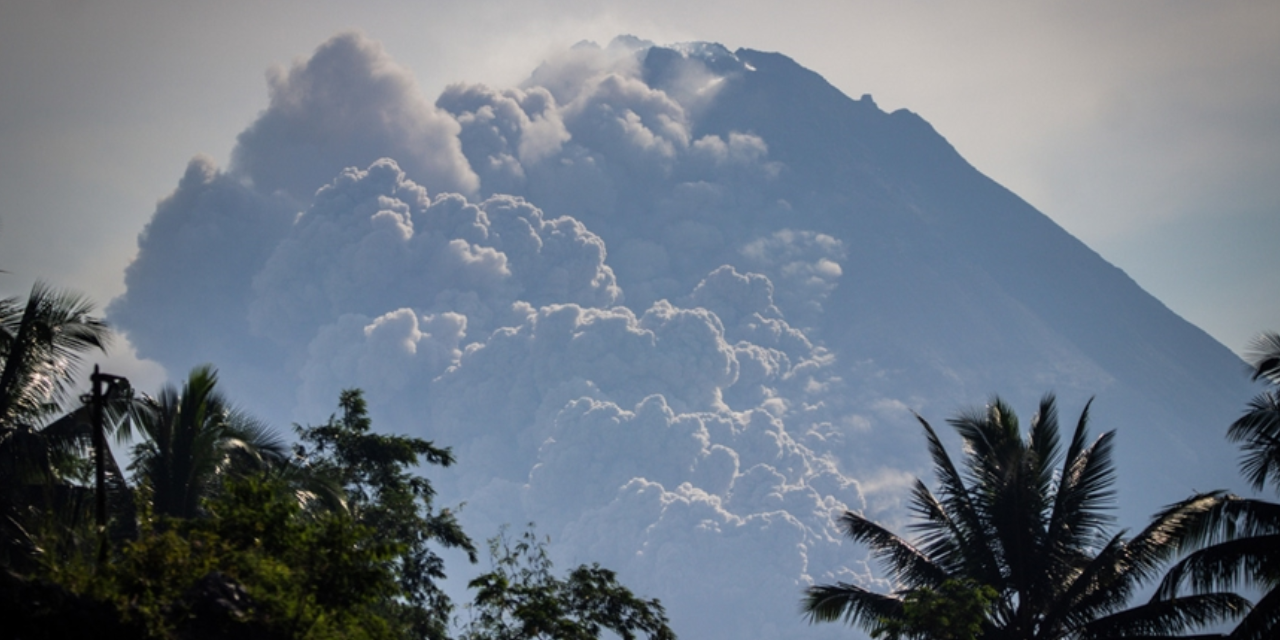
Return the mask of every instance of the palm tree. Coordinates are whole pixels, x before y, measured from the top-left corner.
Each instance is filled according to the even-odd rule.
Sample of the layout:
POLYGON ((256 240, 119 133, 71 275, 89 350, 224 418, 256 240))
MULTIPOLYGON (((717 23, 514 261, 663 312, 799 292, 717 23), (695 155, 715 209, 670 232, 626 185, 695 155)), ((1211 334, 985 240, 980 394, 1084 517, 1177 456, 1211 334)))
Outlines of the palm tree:
POLYGON ((140 488, 149 493, 153 513, 158 516, 190 518, 199 515, 200 499, 215 493, 225 477, 265 471, 273 463, 281 464, 289 457, 284 442, 264 425, 233 409, 216 389, 217 373, 210 365, 203 365, 192 370, 181 390, 168 385, 157 397, 145 399, 147 410, 140 413, 135 425, 129 425, 126 429, 138 428, 144 441, 135 447, 135 458, 131 466, 140 488))
POLYGON ((1255 490, 1261 490, 1271 479, 1280 489, 1280 333, 1267 332, 1255 339, 1248 355, 1253 368, 1253 380, 1266 379, 1273 387, 1252 399, 1245 414, 1231 425, 1227 435, 1229 440, 1240 443, 1245 453, 1240 468, 1255 490))
MULTIPOLYGON (((1197 549, 1172 568, 1163 581, 1157 597, 1174 597, 1184 586, 1200 591, 1242 586, 1261 593, 1261 597, 1230 635, 1231 640, 1266 640, 1280 636, 1280 503, 1223 495, 1211 509, 1194 521, 1187 543, 1197 549)), ((1249 354, 1254 380, 1266 378, 1273 387, 1253 398, 1246 413, 1229 427, 1228 439, 1242 444, 1241 470, 1257 491, 1270 482, 1280 491, 1280 334, 1268 332, 1256 339, 1249 354)))
MULTIPOLYGON (((1218 494, 1199 495, 1166 508, 1130 540, 1107 531, 1110 518, 1106 512, 1114 496, 1113 431, 1089 443, 1087 433, 1088 407, 1082 412, 1065 453, 1061 450, 1055 400, 1047 394, 1024 440, 1014 412, 997 398, 984 411, 964 413, 950 422, 965 443, 964 472, 952 461, 933 428, 920 416, 940 486, 937 496, 917 479, 910 506, 918 521, 910 527, 919 535, 911 542, 851 511, 840 519, 848 537, 871 547, 872 555, 884 563, 900 590, 882 595, 851 583, 809 587, 802 608, 811 622, 847 620, 877 635, 907 623, 903 605, 918 592, 944 593, 948 584, 971 584, 997 593, 979 635, 980 639, 1041 640, 1169 636, 1240 613, 1248 602, 1234 594, 1212 593, 1155 600, 1129 609, 1127 604, 1136 591, 1175 552, 1187 521, 1215 504, 1218 494)), ((923 631, 907 629, 907 637, 922 637, 923 631)))
POLYGON ((0 375, 0 424, 11 428, 17 424, 37 425, 61 411, 64 401, 73 387, 83 353, 93 349, 104 351, 111 335, 104 322, 90 316, 94 306, 81 295, 51 289, 37 281, 24 303, 14 296, 0 301, 0 360, 4 361, 0 375))
POLYGON ((73 386, 83 353, 95 349, 104 351, 110 337, 105 323, 91 316, 93 305, 78 294, 55 290, 37 281, 25 301, 15 297, 0 300, 0 564, 12 566, 40 551, 33 529, 43 517, 52 515, 54 505, 74 504, 67 479, 83 472, 88 433, 72 416, 48 423, 49 419, 60 412, 73 386))

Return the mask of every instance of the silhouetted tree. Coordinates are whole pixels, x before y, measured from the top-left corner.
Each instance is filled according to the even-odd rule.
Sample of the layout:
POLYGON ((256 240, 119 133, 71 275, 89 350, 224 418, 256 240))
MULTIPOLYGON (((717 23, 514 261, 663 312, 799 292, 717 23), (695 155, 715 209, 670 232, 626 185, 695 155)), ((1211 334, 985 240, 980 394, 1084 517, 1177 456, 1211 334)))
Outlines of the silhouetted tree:
POLYGON ((455 462, 451 451, 419 438, 373 432, 365 401, 360 390, 347 390, 340 393, 340 413, 321 426, 296 427, 302 442, 297 453, 311 473, 334 478, 345 492, 347 510, 356 523, 371 528, 376 539, 398 547, 394 560, 403 601, 387 601, 386 615, 408 626, 414 637, 445 638, 453 604, 437 584, 445 577, 443 561, 432 545, 464 550, 472 562, 476 562, 476 549, 449 509, 436 510, 433 504, 434 490, 427 479, 410 472, 421 463, 449 466, 455 462))
POLYGON ((35 529, 50 526, 49 522, 83 514, 84 495, 71 491, 70 480, 83 476, 88 469, 85 454, 89 432, 73 417, 50 421, 63 411, 84 353, 104 349, 110 337, 105 323, 91 316, 94 307, 84 297, 36 283, 25 300, 14 297, 0 300, 0 566, 25 565, 42 549, 35 529))
POLYGON ((134 448, 134 459, 131 466, 140 487, 148 496, 152 511, 157 516, 192 518, 198 515, 202 499, 215 493, 227 477, 241 476, 264 471, 272 461, 282 464, 288 459, 286 444, 266 426, 233 409, 216 389, 217 373, 210 365, 203 365, 192 370, 180 391, 168 385, 154 398, 145 399, 146 409, 129 429, 136 428, 144 440, 134 448))
POLYGON ((1083 411, 1063 454, 1054 397, 1046 395, 1025 439, 1012 410, 997 398, 984 411, 964 413, 950 422, 965 443, 964 472, 954 464, 932 427, 921 418, 940 487, 937 496, 917 479, 911 501, 918 537, 911 542, 850 511, 840 520, 850 538, 868 545, 903 590, 883 595, 849 583, 809 587, 802 607, 813 622, 844 620, 875 632, 884 630, 887 621, 899 621, 907 637, 923 637, 930 630, 910 627, 906 604, 921 590, 941 590, 952 580, 992 588, 996 594, 978 637, 988 640, 1045 640, 1169 636, 1241 613, 1248 602, 1233 593, 1207 593, 1157 600, 1129 608, 1129 600, 1143 582, 1157 577, 1157 569, 1177 551, 1186 521, 1216 504, 1217 494, 1196 496, 1165 509, 1143 530, 1130 539, 1106 531, 1115 475, 1112 459, 1113 431, 1089 443, 1086 429, 1088 408, 1083 411))
POLYGON ((640 599, 618 582, 615 573, 596 564, 579 566, 562 579, 555 576, 544 545, 529 528, 514 544, 504 532, 489 541, 493 569, 470 582, 469 586, 477 591, 471 610, 473 617, 461 640, 598 640, 606 630, 625 640, 633 640, 641 633, 650 640, 674 640, 675 634, 669 627, 665 612, 659 601, 640 599))

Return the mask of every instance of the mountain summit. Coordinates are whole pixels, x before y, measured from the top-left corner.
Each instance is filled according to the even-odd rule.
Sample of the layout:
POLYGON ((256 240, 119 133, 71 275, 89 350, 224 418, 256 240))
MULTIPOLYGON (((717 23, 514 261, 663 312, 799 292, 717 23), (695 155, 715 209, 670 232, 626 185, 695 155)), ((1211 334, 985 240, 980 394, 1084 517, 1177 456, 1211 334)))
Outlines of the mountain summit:
POLYGON ((1162 504, 1235 482, 1233 452, 1221 435, 1251 394, 1238 359, 1035 209, 973 168, 923 118, 904 110, 885 114, 868 95, 855 101, 783 55, 700 43, 661 47, 628 36, 603 47, 585 43, 543 63, 520 88, 450 85, 432 103, 376 42, 344 33, 271 80, 269 105, 240 136, 226 170, 203 157, 192 160, 174 192, 159 203, 109 315, 140 351, 175 372, 207 360, 219 364, 230 395, 264 418, 315 423, 327 417, 343 387, 365 388, 375 422, 453 446, 460 464, 436 481, 445 503, 467 502, 461 518, 474 537, 490 536, 500 524, 536 521, 564 562, 601 561, 638 591, 661 597, 682 636, 716 638, 837 637, 845 628, 804 629, 796 608, 803 587, 814 582, 875 581, 862 551, 843 541, 834 519, 849 508, 886 522, 901 521, 909 479, 929 468, 913 410, 936 422, 997 393, 1027 415, 1041 394, 1053 391, 1070 415, 1093 396, 1094 432, 1117 428, 1121 523, 1138 524, 1162 504))

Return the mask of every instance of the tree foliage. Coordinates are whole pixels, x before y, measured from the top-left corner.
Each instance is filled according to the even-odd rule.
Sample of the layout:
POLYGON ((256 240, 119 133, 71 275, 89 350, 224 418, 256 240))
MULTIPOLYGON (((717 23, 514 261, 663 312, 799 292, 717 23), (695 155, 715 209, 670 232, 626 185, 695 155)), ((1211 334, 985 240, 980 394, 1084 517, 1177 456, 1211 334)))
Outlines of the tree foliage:
POLYGON ((380 614, 380 603, 399 594, 389 561, 397 549, 376 539, 371 530, 336 512, 303 517, 299 503, 267 479, 248 477, 228 480, 226 487, 206 501, 204 517, 169 522, 172 526, 148 530, 136 540, 125 545, 111 563, 100 569, 76 563, 55 567, 53 577, 72 590, 115 605, 121 627, 136 629, 149 638, 234 637, 293 638, 399 638, 380 614))
POLYGON ((421 463, 449 466, 455 462, 451 451, 419 438, 372 432, 365 399, 359 390, 342 391, 339 402, 341 412, 323 425, 297 428, 301 442, 296 453, 312 474, 334 478, 346 495, 346 510, 355 522, 372 530, 377 540, 398 545, 393 559, 403 601, 386 601, 387 614, 409 626, 415 637, 443 638, 446 634, 453 604, 438 584, 445 576, 443 559, 436 553, 435 546, 462 549, 474 563, 477 550, 449 509, 436 510, 433 505, 434 490, 428 480, 411 472, 421 463))
POLYGON ((902 615, 882 618, 879 622, 879 627, 872 632, 873 637, 889 640, 976 640, 981 632, 991 606, 999 595, 992 587, 977 585, 970 580, 962 579, 948 579, 937 588, 923 587, 911 591, 902 600, 902 615))
POLYGON ((504 531, 489 542, 493 569, 470 582, 476 593, 471 609, 473 617, 462 638, 468 640, 596 640, 607 630, 626 640, 633 640, 643 633, 648 640, 675 640, 660 601, 639 598, 618 582, 615 573, 596 564, 578 566, 563 579, 554 576, 544 542, 538 539, 531 527, 513 542, 504 531))

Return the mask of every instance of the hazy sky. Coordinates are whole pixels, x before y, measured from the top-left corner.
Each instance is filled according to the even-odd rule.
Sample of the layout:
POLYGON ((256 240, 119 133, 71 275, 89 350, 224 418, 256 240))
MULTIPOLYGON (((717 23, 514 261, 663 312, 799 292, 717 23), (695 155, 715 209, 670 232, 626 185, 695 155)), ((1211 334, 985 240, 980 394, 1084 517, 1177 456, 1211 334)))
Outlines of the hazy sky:
POLYGON ((172 191, 191 157, 202 152, 224 166, 237 135, 267 104, 265 73, 274 65, 288 65, 339 31, 359 28, 415 73, 424 95, 434 97, 451 81, 508 86, 522 82, 545 55, 585 39, 603 43, 624 32, 661 43, 702 40, 787 54, 853 97, 870 92, 884 110, 907 108, 923 116, 977 168, 1024 198, 1122 269, 1179 314, 1239 352, 1260 331, 1280 326, 1280 65, 1280 3, 1163 1, 1026 3, 687 1, 364 2, 182 3, 0 0, 0 247, 0 294, 21 294, 35 277, 83 291, 103 305, 123 290, 123 270, 136 251, 136 238, 160 199, 172 191))

